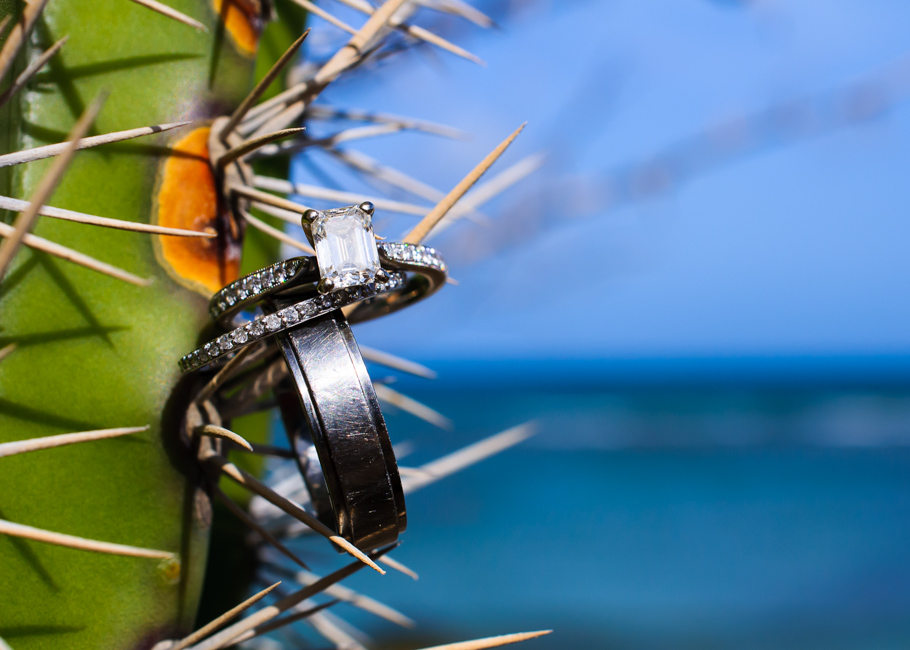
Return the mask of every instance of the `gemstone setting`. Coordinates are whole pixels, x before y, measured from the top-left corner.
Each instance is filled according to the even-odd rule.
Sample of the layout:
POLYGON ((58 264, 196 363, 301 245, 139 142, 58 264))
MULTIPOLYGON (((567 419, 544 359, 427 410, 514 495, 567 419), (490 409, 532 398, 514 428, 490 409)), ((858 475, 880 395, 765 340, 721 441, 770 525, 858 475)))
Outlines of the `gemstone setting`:
POLYGON ((390 272, 388 280, 368 283, 353 290, 339 290, 327 295, 310 298, 285 308, 277 312, 258 316, 248 323, 222 335, 181 359, 180 366, 185 372, 201 368, 222 357, 232 356, 244 347, 258 342, 277 333, 291 328, 302 322, 329 312, 337 308, 353 304, 404 288, 407 283, 407 277, 404 272, 390 272))
POLYGON ((379 254, 375 238, 373 234, 371 216, 357 205, 321 211, 310 226, 313 237, 321 279, 330 281, 333 290, 374 281, 380 268, 379 254))

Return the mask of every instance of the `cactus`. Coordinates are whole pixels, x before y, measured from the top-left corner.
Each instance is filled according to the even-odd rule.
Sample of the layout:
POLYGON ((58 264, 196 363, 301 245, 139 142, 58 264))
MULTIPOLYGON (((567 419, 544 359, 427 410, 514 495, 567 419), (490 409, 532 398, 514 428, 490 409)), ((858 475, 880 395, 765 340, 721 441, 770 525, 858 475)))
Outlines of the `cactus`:
MULTIPOLYGON (((27 3, 8 0, 0 4, 4 24, 0 68, 4 84, 2 145, 9 155, 0 155, 0 207, 9 211, 0 228, 0 464, 0 637, 15 648, 164 648, 193 630, 203 584, 213 516, 212 491, 255 529, 241 490, 217 485, 220 474, 274 502, 282 497, 255 478, 262 461, 241 462, 221 452, 225 439, 243 445, 266 437, 263 417, 227 429, 211 400, 225 377, 243 363, 241 356, 217 376, 180 378, 175 361, 213 330, 206 315, 206 297, 247 269, 258 268, 274 258, 279 240, 308 249, 275 226, 303 207, 250 185, 249 155, 280 139, 299 135, 293 127, 326 85, 373 53, 390 26, 469 58, 469 54, 435 35, 403 22, 402 0, 391 0, 375 10, 365 3, 366 23, 312 77, 269 100, 269 85, 300 47, 303 14, 296 3, 277 3, 277 20, 266 0, 172 0, 167 7, 151 0, 32 0, 27 3)), ((265 630, 271 619, 367 564, 377 570, 380 552, 368 557, 288 501, 287 511, 355 556, 354 563, 218 632, 222 624, 203 627, 181 645, 216 648, 265 630)), ((406 240, 418 243, 507 147, 515 132, 426 215, 406 240)), ((441 476, 524 438, 523 429, 439 467, 441 476)), ((274 176, 284 173, 280 159, 256 163, 274 176)), ((414 367, 378 354, 374 359, 408 370, 414 367)), ((474 647, 522 640, 506 636, 474 647)))

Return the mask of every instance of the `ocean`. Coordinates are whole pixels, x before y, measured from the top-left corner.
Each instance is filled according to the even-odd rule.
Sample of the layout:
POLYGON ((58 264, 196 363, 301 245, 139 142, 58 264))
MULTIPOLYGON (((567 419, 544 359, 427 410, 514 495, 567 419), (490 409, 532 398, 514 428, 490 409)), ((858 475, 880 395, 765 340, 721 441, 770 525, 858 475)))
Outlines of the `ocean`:
POLYGON ((629 382, 578 380, 548 385, 546 375, 519 374, 507 383, 490 376, 473 388, 469 381, 401 382, 396 386, 453 419, 454 429, 446 432, 386 407, 390 432, 405 453, 399 464, 414 467, 506 428, 534 419, 539 431, 534 438, 409 496, 409 528, 394 556, 421 574, 417 583, 399 574, 381 578, 362 571, 349 584, 411 616, 419 625, 410 633, 341 604, 336 611, 386 647, 406 647, 536 629, 555 629, 552 635, 527 643, 528 650, 579 648, 845 648, 860 649, 910 648, 910 386, 893 382, 787 382, 629 382))

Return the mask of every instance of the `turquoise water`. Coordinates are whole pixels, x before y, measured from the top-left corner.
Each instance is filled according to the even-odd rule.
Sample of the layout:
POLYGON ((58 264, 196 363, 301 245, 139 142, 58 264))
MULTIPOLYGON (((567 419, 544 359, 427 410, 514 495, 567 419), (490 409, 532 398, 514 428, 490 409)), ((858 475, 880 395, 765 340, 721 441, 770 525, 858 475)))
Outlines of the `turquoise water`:
POLYGON ((392 627, 349 608, 337 611, 376 638, 419 648, 418 639, 447 641, 529 629, 554 628, 557 632, 527 648, 910 648, 910 446, 910 392, 897 388, 836 389, 719 387, 555 390, 539 387, 510 392, 450 390, 442 386, 419 389, 418 397, 454 418, 456 431, 441 432, 399 413, 387 416, 396 442, 408 439, 416 450, 400 463, 414 466, 533 416, 541 429, 534 439, 413 495, 408 501, 410 525, 396 557, 422 574, 418 583, 396 574, 382 579, 362 571, 351 584, 418 620, 417 636, 401 635, 392 627))

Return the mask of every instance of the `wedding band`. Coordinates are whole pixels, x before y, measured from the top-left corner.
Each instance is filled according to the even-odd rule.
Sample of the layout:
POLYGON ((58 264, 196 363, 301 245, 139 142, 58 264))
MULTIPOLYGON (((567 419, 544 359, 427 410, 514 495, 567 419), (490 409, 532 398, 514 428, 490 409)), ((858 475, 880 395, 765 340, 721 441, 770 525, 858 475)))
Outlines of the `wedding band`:
MULTIPOLYGON (((320 277, 316 257, 303 256, 289 259, 273 264, 229 284, 212 296, 209 306, 210 315, 214 321, 223 327, 238 326, 237 317, 244 311, 269 296, 292 292, 299 295, 315 294, 320 277)), ((382 269, 386 271, 403 271, 414 275, 400 291, 389 295, 369 311, 357 310, 358 317, 350 322, 362 322, 397 310, 435 293, 446 281, 447 267, 440 254, 431 247, 393 242, 382 242, 377 245, 382 269)))
POLYGON ((350 287, 294 303, 274 313, 263 314, 207 343, 196 350, 182 357, 179 363, 181 369, 185 372, 196 370, 234 354, 243 348, 287 330, 339 308, 363 302, 369 302, 390 292, 405 288, 407 284, 405 274, 401 272, 390 273, 388 280, 350 287))
POLYGON ((319 478, 310 457, 300 464, 318 516, 325 521, 331 515, 334 530, 364 551, 395 542, 407 524, 404 496, 392 446, 376 395, 350 328, 341 310, 337 309, 279 334, 277 340, 287 363, 302 410, 302 417, 318 456, 318 461, 332 513, 327 512, 319 478))

